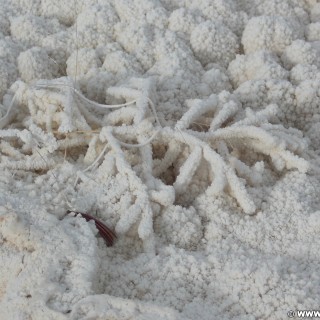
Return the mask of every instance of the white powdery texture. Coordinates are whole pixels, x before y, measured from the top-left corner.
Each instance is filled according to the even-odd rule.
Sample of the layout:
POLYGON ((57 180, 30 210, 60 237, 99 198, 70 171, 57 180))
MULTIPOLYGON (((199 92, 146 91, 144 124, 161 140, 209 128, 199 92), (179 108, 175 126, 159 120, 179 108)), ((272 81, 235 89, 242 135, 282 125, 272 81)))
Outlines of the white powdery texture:
MULTIPOLYGON (((264 189, 263 212, 259 212, 253 219, 240 214, 226 195, 214 198, 207 194, 201 195, 194 203, 194 207, 200 215, 202 219, 207 221, 202 242, 198 244, 198 250, 193 251, 178 249, 176 244, 159 249, 157 256, 152 259, 146 255, 135 255, 128 259, 125 255, 113 257, 109 253, 107 257, 113 259, 103 265, 104 272, 102 278, 108 294, 146 301, 156 301, 164 306, 178 309, 185 319, 212 319, 212 315, 222 319, 245 319, 259 319, 264 317, 268 319, 287 319, 287 309, 293 305, 300 309, 318 303, 319 285, 317 250, 319 243, 317 232, 319 228, 319 201, 316 196, 320 189, 319 181, 304 174, 292 172, 272 186, 258 190, 256 195, 264 189), (199 248, 206 252, 201 255, 199 248), (294 213, 290 206, 296 207, 294 213)), ((175 215, 181 214, 181 208, 176 208, 175 215)), ((170 217, 175 216, 170 209, 170 217)))
POLYGON ((8 193, 3 193, 0 199, 0 209, 1 277, 0 288, 1 300, 0 304, 2 319, 22 319, 27 316, 33 319, 64 319, 72 302, 83 298, 95 292, 94 285, 99 263, 98 249, 93 232, 94 228, 83 219, 70 217, 60 221, 55 217, 47 213, 44 208, 35 204, 36 200, 31 198, 20 195, 20 199, 11 197, 8 193))
POLYGON ((318 0, 78 0, 74 2, 42 0, 0 0, 0 307, 4 319, 213 319, 286 319, 288 310, 315 308, 319 303, 319 278, 316 271, 320 204, 316 199, 319 190, 320 122, 320 8, 318 0), (107 249, 93 224, 80 217, 65 216, 67 209, 90 213, 115 230, 118 239, 114 247, 107 249))

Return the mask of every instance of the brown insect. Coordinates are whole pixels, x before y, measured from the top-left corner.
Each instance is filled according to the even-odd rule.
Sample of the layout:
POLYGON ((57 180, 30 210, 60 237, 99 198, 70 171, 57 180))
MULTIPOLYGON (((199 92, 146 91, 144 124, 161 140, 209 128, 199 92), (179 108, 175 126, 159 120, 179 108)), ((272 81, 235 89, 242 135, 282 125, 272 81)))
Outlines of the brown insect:
POLYGON ((72 213, 76 214, 75 215, 75 216, 80 215, 88 221, 94 220, 93 221, 95 222, 95 226, 96 226, 98 230, 100 235, 102 236, 106 243, 108 247, 113 245, 114 242, 117 237, 114 231, 113 231, 103 223, 103 222, 89 214, 75 211, 69 210, 68 209, 67 214, 72 213))

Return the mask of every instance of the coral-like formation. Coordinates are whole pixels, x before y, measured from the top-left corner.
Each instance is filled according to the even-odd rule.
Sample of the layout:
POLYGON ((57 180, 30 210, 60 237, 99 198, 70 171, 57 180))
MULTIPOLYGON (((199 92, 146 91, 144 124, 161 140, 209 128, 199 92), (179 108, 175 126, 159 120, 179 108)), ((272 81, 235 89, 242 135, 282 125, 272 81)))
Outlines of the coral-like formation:
POLYGON ((18 64, 19 72, 23 81, 29 83, 33 80, 42 79, 49 79, 56 78, 59 74, 59 67, 52 58, 50 58, 45 49, 38 47, 33 47, 19 54, 18 60, 18 64))
POLYGON ((193 50, 195 55, 200 61, 204 65, 211 63, 219 63, 224 66, 226 66, 234 59, 239 46, 237 37, 234 33, 222 24, 214 23, 207 21, 200 24, 195 27, 191 34, 190 40, 191 46, 193 50))
POLYGON ((278 54, 283 52, 287 46, 291 44, 291 42, 299 37, 298 29, 291 26, 291 21, 280 16, 261 16, 250 19, 244 30, 242 37, 242 42, 244 49, 245 53, 249 53, 265 48, 269 50, 278 54))
POLYGON ((279 63, 277 56, 268 51, 261 50, 245 55, 237 55, 235 59, 229 64, 228 71, 230 77, 233 84, 237 87, 243 83, 249 80, 264 79, 285 79, 288 77, 288 73, 279 63))
POLYGON ((213 197, 222 192, 228 192, 234 197, 245 213, 254 214, 258 208, 247 189, 263 182, 264 168, 271 165, 278 171, 295 168, 302 172, 308 171, 308 162, 301 157, 307 145, 300 131, 271 122, 275 119, 278 108, 273 103, 260 111, 255 112, 248 107, 245 111, 235 96, 226 91, 211 95, 205 99, 187 100, 188 110, 173 127, 162 126, 158 118, 156 109, 152 101, 156 101, 156 84, 153 78, 132 78, 128 84, 108 89, 108 93, 117 99, 124 99, 125 103, 117 105, 102 105, 87 99, 67 77, 58 80, 40 81, 31 87, 21 84, 17 90, 18 98, 16 103, 26 107, 23 129, 14 128, 1 131, 2 142, 1 147, 1 167, 22 170, 45 170, 54 165, 57 154, 67 153, 73 148, 73 155, 84 161, 90 167, 78 173, 77 183, 81 180, 86 180, 88 173, 93 180, 95 171, 103 162, 104 158, 107 154, 114 164, 115 171, 126 177, 132 195, 127 204, 128 209, 119 217, 116 226, 116 231, 121 234, 126 232, 138 222, 138 234, 150 250, 154 247, 153 232, 153 218, 161 209, 179 201, 180 197, 191 187, 199 192, 207 190, 213 197), (194 178, 196 172, 200 173, 194 178))

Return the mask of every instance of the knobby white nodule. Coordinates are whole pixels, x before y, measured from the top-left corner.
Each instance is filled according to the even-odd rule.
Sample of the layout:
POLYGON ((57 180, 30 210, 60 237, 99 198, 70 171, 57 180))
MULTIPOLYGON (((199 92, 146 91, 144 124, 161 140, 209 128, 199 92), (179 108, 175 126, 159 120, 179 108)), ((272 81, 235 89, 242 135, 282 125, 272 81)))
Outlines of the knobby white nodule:
POLYGON ((111 174, 120 174, 126 176, 132 197, 128 200, 127 209, 119 216, 116 228, 117 234, 125 233, 134 225, 138 223, 138 233, 148 250, 154 250, 153 218, 162 208, 172 204, 189 189, 200 183, 207 185, 204 190, 213 196, 226 191, 234 197, 245 213, 252 214, 257 211, 257 206, 248 191, 248 186, 253 186, 263 183, 264 167, 268 166, 277 170, 296 169, 305 173, 310 165, 301 156, 308 146, 300 131, 272 123, 278 109, 276 105, 270 105, 258 112, 254 112, 250 109, 243 110, 242 106, 235 96, 226 91, 201 99, 187 100, 189 109, 173 127, 164 127, 160 124, 153 101, 156 102, 156 83, 154 78, 132 78, 127 85, 109 88, 107 92, 117 100, 126 102, 115 105, 103 105, 87 99, 68 77, 49 81, 40 81, 30 87, 21 82, 16 83, 13 87, 16 93, 6 114, 0 121, 0 136, 1 168, 28 170, 46 170, 57 165, 61 159, 57 154, 68 154, 68 150, 73 149, 73 157, 77 157, 76 161, 80 161, 88 167, 78 172, 76 182, 87 179, 88 174, 93 181, 104 159, 111 159, 115 169, 109 170, 111 174), (196 177, 205 171, 205 179, 196 177))

